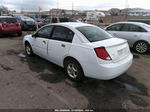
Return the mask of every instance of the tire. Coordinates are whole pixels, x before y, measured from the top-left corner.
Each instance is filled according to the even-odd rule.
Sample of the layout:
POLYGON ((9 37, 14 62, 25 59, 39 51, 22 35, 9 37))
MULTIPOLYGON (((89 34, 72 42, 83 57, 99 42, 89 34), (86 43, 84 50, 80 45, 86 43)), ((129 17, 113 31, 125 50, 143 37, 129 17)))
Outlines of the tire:
POLYGON ((16 34, 19 36, 22 36, 22 32, 16 34))
POLYGON ((133 48, 134 48, 134 51, 141 54, 147 53, 149 49, 149 44, 147 42, 143 41, 138 41, 140 42, 136 42, 133 48))
POLYGON ((30 57, 34 55, 33 51, 30 44, 28 43, 25 44, 25 49, 26 55, 30 57))
POLYGON ((84 74, 81 66, 76 60, 72 59, 67 59, 69 60, 66 60, 64 65, 66 74, 67 76, 70 80, 78 82, 83 80, 84 78, 84 74))

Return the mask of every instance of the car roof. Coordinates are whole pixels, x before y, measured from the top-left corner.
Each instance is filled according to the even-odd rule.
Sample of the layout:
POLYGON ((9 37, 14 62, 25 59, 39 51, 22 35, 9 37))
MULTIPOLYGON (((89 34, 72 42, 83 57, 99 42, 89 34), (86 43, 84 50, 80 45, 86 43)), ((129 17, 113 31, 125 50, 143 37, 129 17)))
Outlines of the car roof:
POLYGON ((130 22, 125 21, 121 22, 117 22, 113 24, 120 24, 118 23, 125 24, 130 24, 141 25, 139 26, 143 25, 147 25, 147 24, 139 22, 130 22))
POLYGON ((150 19, 130 19, 127 21, 150 21, 150 19))
POLYGON ((94 25, 83 23, 71 22, 64 22, 60 23, 53 23, 48 25, 57 25, 70 26, 76 28, 76 27, 87 26, 92 26, 94 25))
POLYGON ((126 21, 122 22, 117 22, 109 25, 109 26, 105 27, 106 30, 107 27, 117 24, 132 24, 137 25, 141 27, 146 28, 149 32, 150 30, 150 25, 144 23, 138 22, 129 22, 126 21))

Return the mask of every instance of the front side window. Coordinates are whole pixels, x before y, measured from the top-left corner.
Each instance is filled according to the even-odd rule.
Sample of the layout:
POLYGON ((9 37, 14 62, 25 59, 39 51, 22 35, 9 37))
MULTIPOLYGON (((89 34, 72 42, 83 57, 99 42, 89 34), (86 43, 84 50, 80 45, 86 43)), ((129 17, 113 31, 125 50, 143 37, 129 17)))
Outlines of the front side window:
POLYGON ((122 26, 122 24, 116 24, 111 26, 110 26, 105 30, 112 31, 120 31, 122 26))
POLYGON ((67 18, 60 18, 60 22, 69 22, 67 18))
POLYGON ((83 26, 81 27, 77 27, 77 31, 78 29, 90 42, 94 42, 104 40, 111 38, 112 38, 112 35, 111 35, 104 30, 100 29, 102 28, 91 26, 83 26))
POLYGON ((47 26, 43 28, 38 31, 37 36, 43 38, 49 38, 51 34, 53 27, 54 26, 47 26))
POLYGON ((134 32, 146 32, 146 30, 139 26, 135 25, 130 25, 130 27, 129 31, 134 32))
POLYGON ((73 32, 69 29, 64 27, 58 26, 57 25, 54 29, 52 37, 52 39, 57 40, 69 42, 72 42, 74 34, 74 32, 73 32))

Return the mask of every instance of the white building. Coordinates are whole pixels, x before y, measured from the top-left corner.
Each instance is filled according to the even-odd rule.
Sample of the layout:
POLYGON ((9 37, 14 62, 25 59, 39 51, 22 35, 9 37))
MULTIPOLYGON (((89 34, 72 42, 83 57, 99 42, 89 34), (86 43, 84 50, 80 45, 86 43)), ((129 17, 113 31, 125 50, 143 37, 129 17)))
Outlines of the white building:
POLYGON ((132 16, 150 16, 150 10, 142 9, 136 9, 132 10, 129 10, 127 13, 127 15, 132 16))
POLYGON ((87 14, 86 19, 89 20, 98 20, 102 17, 105 17, 105 14, 102 12, 97 11, 93 11, 91 12, 87 12, 87 14))

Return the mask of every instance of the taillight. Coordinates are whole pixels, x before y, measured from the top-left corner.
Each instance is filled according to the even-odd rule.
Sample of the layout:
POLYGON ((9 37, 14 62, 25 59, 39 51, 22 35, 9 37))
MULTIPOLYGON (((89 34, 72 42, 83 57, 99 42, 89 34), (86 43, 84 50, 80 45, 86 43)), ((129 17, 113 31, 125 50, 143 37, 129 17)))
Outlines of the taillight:
POLYGON ((20 24, 18 23, 16 23, 16 26, 20 26, 20 24))
POLYGON ((110 56, 104 47, 100 47, 102 48, 96 48, 94 49, 97 55, 97 57, 98 57, 104 60, 112 60, 110 56))
POLYGON ((5 27, 7 26, 4 24, 2 24, 3 29, 5 27))

